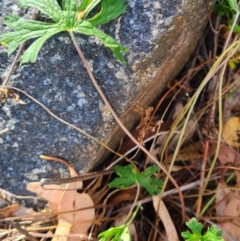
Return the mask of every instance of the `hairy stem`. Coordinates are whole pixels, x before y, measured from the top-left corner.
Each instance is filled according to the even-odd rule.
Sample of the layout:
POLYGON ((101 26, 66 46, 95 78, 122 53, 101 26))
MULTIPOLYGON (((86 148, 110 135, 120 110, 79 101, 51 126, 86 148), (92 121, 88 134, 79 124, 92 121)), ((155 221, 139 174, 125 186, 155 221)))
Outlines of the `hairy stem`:
POLYGON ((185 208, 185 207, 182 193, 178 185, 174 179, 162 164, 144 147, 139 143, 124 125, 113 109, 111 105, 95 79, 89 65, 84 56, 76 40, 75 36, 73 32, 69 32, 70 35, 74 45, 83 63, 94 86, 104 102, 109 109, 114 118, 118 124, 122 129, 137 146, 155 163, 156 163, 171 181, 178 191, 179 194, 182 207, 182 216, 184 220, 185 208))

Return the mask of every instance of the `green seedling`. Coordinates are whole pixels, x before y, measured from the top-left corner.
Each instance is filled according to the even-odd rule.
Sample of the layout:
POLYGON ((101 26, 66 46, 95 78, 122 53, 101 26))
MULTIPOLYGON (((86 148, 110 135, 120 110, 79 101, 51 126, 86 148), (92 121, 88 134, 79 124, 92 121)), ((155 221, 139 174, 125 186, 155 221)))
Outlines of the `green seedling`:
POLYGON ((214 226, 209 227, 206 233, 202 234, 202 231, 203 227, 202 223, 197 222, 196 218, 192 218, 189 222, 186 222, 187 227, 191 230, 191 232, 187 231, 186 232, 182 232, 181 235, 185 240, 186 241, 224 241, 224 239, 222 237, 222 230, 219 230, 214 226))
POLYGON ((162 184, 163 186, 163 181, 158 179, 154 176, 155 173, 159 171, 159 167, 156 165, 151 166, 144 170, 143 172, 139 173, 136 168, 132 165, 122 166, 117 165, 114 167, 115 171, 119 177, 116 178, 110 183, 107 185, 111 188, 124 188, 129 187, 135 183, 137 183, 146 189, 149 193, 151 196, 157 195, 161 192, 162 184))
POLYGON ((0 39, 0 41, 4 46, 8 46, 8 53, 9 55, 13 53, 19 45, 28 40, 35 39, 35 40, 24 53, 20 58, 21 63, 35 62, 38 54, 45 41, 54 35, 61 32, 66 31, 70 33, 74 32, 90 36, 95 36, 99 38, 103 44, 111 50, 116 58, 123 64, 126 64, 121 52, 127 52, 127 49, 108 35, 97 29, 98 26, 106 23, 116 18, 126 11, 126 0, 117 0, 119 1, 111 0, 82 0, 79 5, 77 0, 62 0, 62 7, 58 4, 57 0, 17 0, 18 4, 22 7, 33 7, 39 10, 50 18, 54 23, 49 23, 21 18, 15 15, 4 17, 4 24, 16 31, 3 34, 0 39), (99 12, 92 17, 89 17, 89 13, 101 3, 101 8, 99 12))
POLYGON ((233 30, 235 33, 239 33, 240 31, 240 26, 235 22, 234 24, 234 20, 237 14, 237 17, 240 13, 240 11, 238 5, 237 0, 226 0, 222 2, 218 0, 212 7, 213 10, 217 12, 218 12, 219 16, 226 16, 228 19, 230 23, 230 26, 227 28, 230 29, 233 24, 234 26, 233 30))
POLYGON ((135 217, 140 207, 139 204, 133 213, 131 217, 127 222, 127 223, 117 227, 113 227, 103 232, 98 235, 99 241, 131 241, 131 239, 128 227, 131 223, 135 217))

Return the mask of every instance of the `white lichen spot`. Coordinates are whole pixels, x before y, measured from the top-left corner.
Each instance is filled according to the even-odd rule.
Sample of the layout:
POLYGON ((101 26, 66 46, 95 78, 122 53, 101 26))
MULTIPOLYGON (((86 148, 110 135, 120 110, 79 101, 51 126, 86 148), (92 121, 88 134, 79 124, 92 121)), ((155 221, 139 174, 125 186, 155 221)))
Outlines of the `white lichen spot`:
POLYGON ((108 62, 107 64, 110 69, 111 67, 111 69, 115 67, 111 62, 108 62))
POLYGON ((84 106, 83 105, 87 103, 86 99, 82 98, 80 98, 77 103, 77 104, 80 108, 84 106))
POLYGON ((86 96, 83 92, 79 92, 77 95, 78 97, 83 98, 86 96))
POLYGON ((119 41, 120 41, 120 37, 119 34, 121 26, 121 20, 122 16, 120 16, 117 20, 117 24, 115 26, 115 39, 119 41))
POLYGON ((16 142, 11 146, 14 148, 18 148, 18 146, 19 146, 17 142, 16 142))
POLYGON ((133 0, 128 0, 128 5, 130 8, 134 8, 135 6, 135 1, 133 0))
POLYGON ((4 139, 0 138, 0 144, 3 144, 3 140, 4 139))
POLYGON ((89 61, 88 59, 88 63, 90 67, 91 71, 93 71, 93 66, 94 62, 91 58, 89 61))
POLYGON ((157 36, 159 32, 158 29, 153 29, 152 32, 152 36, 155 37, 157 36))
POLYGON ((121 80, 127 81, 128 80, 128 76, 127 78, 125 71, 123 67, 120 67, 119 71, 115 73, 116 78, 117 78, 121 80))
POLYGON ((154 9, 161 9, 161 6, 159 1, 156 1, 153 3, 154 9))

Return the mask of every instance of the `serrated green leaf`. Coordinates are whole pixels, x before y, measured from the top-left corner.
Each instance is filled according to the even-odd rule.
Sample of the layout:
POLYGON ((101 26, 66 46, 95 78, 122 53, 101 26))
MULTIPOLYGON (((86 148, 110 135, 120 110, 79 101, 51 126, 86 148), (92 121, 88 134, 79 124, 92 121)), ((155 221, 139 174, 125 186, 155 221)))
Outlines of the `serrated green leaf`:
POLYGON ((144 187, 149 193, 152 196, 158 195, 161 191, 162 185, 163 187, 163 182, 162 180, 158 180, 154 177, 151 177, 141 176, 138 181, 140 185, 144 187))
POLYGON ((188 222, 186 224, 187 226, 194 234, 201 235, 201 234, 203 227, 202 223, 199 222, 195 219, 197 218, 193 218, 188 222))
POLYGON ((132 165, 122 166, 118 166, 118 164, 115 168, 115 172, 120 176, 116 178, 110 183, 107 185, 111 188, 117 188, 128 187, 134 184, 134 183, 138 183, 148 191, 150 195, 158 195, 160 192, 164 181, 156 179, 154 176, 150 176, 160 169, 156 166, 157 165, 148 168, 144 171, 140 173, 138 173, 136 169, 132 165))
POLYGON ((43 45, 46 41, 48 39, 54 35, 62 31, 58 29, 55 29, 55 32, 52 28, 52 30, 42 36, 36 40, 35 40, 33 44, 31 44, 27 50, 24 53, 21 57, 20 60, 21 64, 25 63, 32 62, 32 63, 36 61, 37 57, 38 54, 43 45))
MULTIPOLYGON (((8 46, 8 53, 10 54, 22 43, 33 38, 42 38, 38 41, 34 42, 34 50, 32 54, 30 54, 33 49, 27 50, 22 59, 23 64, 26 60, 32 61, 36 59, 36 55, 44 43, 43 41, 52 36, 48 31, 53 31, 54 34, 63 31, 73 31, 88 35, 93 35, 99 38, 105 46, 111 50, 116 58, 118 58, 121 63, 126 64, 121 52, 127 52, 126 48, 109 36, 105 34, 96 28, 88 21, 83 19, 78 15, 77 0, 62 0, 62 8, 58 5, 57 0, 18 0, 18 3, 23 7, 35 7, 55 21, 55 26, 54 24, 20 18, 18 16, 6 17, 4 23, 16 31, 15 32, 3 34, 0 41, 4 46, 8 46), (40 48, 36 45, 39 44, 40 48)), ((84 11, 85 17, 101 0, 83 0, 80 6, 86 6, 85 13, 84 11)))
POLYGON ((51 23, 47 23, 39 21, 26 19, 20 18, 18 16, 14 15, 12 16, 8 16, 4 17, 4 24, 11 28, 15 30, 20 30, 24 29, 33 31, 40 30, 47 30, 53 26, 53 24, 51 23))
POLYGON ((63 0, 62 3, 62 7, 65 12, 64 11, 65 16, 63 21, 64 21, 65 25, 71 27, 75 24, 77 17, 77 0, 63 0))
POLYGON ((217 229, 216 226, 212 225, 214 226, 209 227, 206 233, 206 234, 203 235, 203 240, 206 241, 224 241, 224 239, 222 237, 222 230, 217 229))
POLYGON ((137 180, 138 179, 136 170, 133 165, 130 165, 122 166, 117 165, 114 167, 115 171, 119 177, 116 178, 111 182, 107 185, 111 188, 119 188, 128 187, 134 184, 137 180))
POLYGON ((94 35, 98 37, 106 47, 107 47, 112 51, 114 55, 122 64, 126 64, 126 63, 123 57, 120 52, 127 52, 128 50, 128 49, 124 47, 119 43, 112 38, 96 28, 89 22, 85 20, 82 21, 77 23, 74 27, 73 31, 74 31, 87 35, 94 35))
POLYGON ((98 235, 98 239, 99 238, 101 239, 98 241, 110 241, 108 240, 115 241, 131 241, 129 232, 128 228, 129 227, 125 224, 118 227, 113 227, 103 232, 98 235))
POLYGON ((159 167, 157 165, 153 165, 149 167, 144 170, 143 175, 145 176, 149 176, 159 171, 159 167))
POLYGON ((28 40, 35 38, 40 37, 49 32, 53 32, 55 33, 58 28, 58 24, 51 24, 33 20, 29 20, 16 17, 17 16, 14 16, 10 17, 5 17, 4 19, 4 23, 8 26, 16 30, 17 31, 8 33, 2 35, 0 39, 0 42, 4 42, 8 47, 8 53, 9 55, 13 53, 20 44, 28 40))
POLYGON ((62 17, 62 12, 61 8, 58 4, 57 0, 17 0, 18 4, 19 2, 20 7, 31 7, 36 8, 51 18, 56 22, 60 21, 62 17))
POLYGON ((106 23, 118 17, 122 14, 126 12, 127 5, 126 4, 127 0, 117 0, 119 1, 113 0, 103 0, 101 5, 101 9, 100 12, 93 17, 87 20, 90 22, 95 26, 98 26, 106 23))

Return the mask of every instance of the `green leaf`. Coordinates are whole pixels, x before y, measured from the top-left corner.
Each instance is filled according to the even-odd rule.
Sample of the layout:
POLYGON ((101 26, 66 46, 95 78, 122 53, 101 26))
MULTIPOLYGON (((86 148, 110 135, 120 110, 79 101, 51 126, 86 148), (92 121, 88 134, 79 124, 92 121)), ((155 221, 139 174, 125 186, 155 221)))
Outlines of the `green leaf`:
POLYGON ((111 188, 119 188, 128 187, 132 185, 136 182, 137 182, 137 175, 136 170, 133 165, 121 166, 117 165, 114 167, 115 171, 119 177, 120 178, 116 178, 110 183, 107 185, 111 188))
POLYGON ((103 232, 98 235, 98 239, 99 238, 101 239, 98 241, 110 241, 108 240, 115 241, 131 241, 130 232, 129 234, 128 226, 125 224, 118 227, 113 227, 103 232))
POLYGON ((4 19, 4 23, 8 26, 16 30, 15 32, 12 32, 4 34, 2 36, 0 39, 1 44, 2 42, 8 45, 8 53, 9 55, 14 52, 19 45, 27 40, 35 38, 40 37, 46 34, 49 35, 49 32, 52 32, 54 36, 54 34, 61 31, 58 26, 57 24, 51 24, 33 20, 29 20, 20 18, 16 16, 11 16, 13 17, 5 17, 4 19))
POLYGON ((39 30, 47 30, 51 28, 53 27, 51 26, 57 26, 56 24, 41 22, 42 21, 30 20, 17 17, 19 16, 14 15, 12 16, 8 16, 4 17, 4 24, 5 24, 9 27, 15 30, 22 30, 22 29, 34 31, 39 30))
POLYGON ((205 235, 203 235, 203 237, 204 241, 224 241, 224 239, 222 237, 222 230, 217 229, 216 226, 212 225, 214 226, 209 227, 205 235))
POLYGON ((73 31, 74 31, 87 35, 94 35, 98 37, 102 42, 105 46, 112 50, 112 51, 114 55, 121 63, 125 65, 126 63, 121 53, 119 52, 127 52, 128 50, 128 49, 124 47, 108 35, 107 35, 93 26, 91 23, 85 20, 82 21, 77 23, 77 25, 75 25, 73 31))
POLYGON ((82 0, 78 9, 78 11, 84 11, 86 8, 93 0, 82 0))
POLYGON ((211 226, 204 235, 201 234, 203 227, 203 226, 201 223, 197 222, 196 218, 192 218, 189 222, 185 223, 192 232, 191 234, 189 231, 183 232, 182 231, 181 235, 185 240, 186 241, 224 241, 224 239, 222 237, 222 231, 217 229, 215 226, 211 226))
POLYGON ((90 22, 95 26, 98 26, 106 23, 118 17, 122 14, 126 12, 127 5, 126 4, 127 0, 117 0, 119 1, 113 0, 103 0, 101 5, 101 9, 100 12, 93 17, 87 20, 90 22))
POLYGON ((57 0, 17 0, 18 4, 19 2, 20 7, 31 7, 36 8, 51 18, 56 22, 60 21, 62 17, 62 11, 59 5, 58 4, 57 0))
POLYGON ((237 0, 227 0, 229 4, 229 5, 234 12, 237 13, 239 11, 238 6, 237 0))
POLYGON ((32 62, 32 63, 36 61, 37 57, 37 56, 39 52, 46 40, 57 33, 61 32, 61 30, 57 29, 52 29, 52 31, 50 31, 39 38, 32 44, 29 47, 20 58, 21 64, 25 63, 32 62))
POLYGON ((91 11, 102 1, 100 0, 93 0, 89 1, 90 0, 86 1, 83 1, 83 4, 81 4, 78 10, 79 11, 84 11, 84 18, 88 17, 87 16, 90 12, 91 11))
MULTIPOLYGON (((80 7, 77 6, 78 0, 62 0, 62 9, 58 4, 57 0, 17 0, 21 7, 34 7, 50 17, 51 19, 57 23, 48 23, 20 18, 17 16, 5 17, 4 22, 6 25, 15 30, 15 32, 8 33, 1 35, 0 41, 4 46, 8 46, 8 54, 12 54, 20 44, 28 40, 35 38, 41 38, 36 40, 24 54, 22 58, 22 63, 26 63, 28 61, 35 61, 38 53, 46 40, 55 34, 64 31, 72 32, 73 31, 90 36, 90 35, 98 37, 106 47, 107 47, 112 51, 114 55, 122 64, 126 64, 121 52, 127 52, 126 48, 109 36, 97 29, 92 23, 87 20, 83 20, 82 17, 87 15, 101 0, 83 0, 80 5, 80 7), (83 7, 84 7, 83 16, 77 11, 83 7)), ((101 22, 105 22, 120 14, 120 10, 109 17, 105 16, 107 12, 110 16, 111 11, 106 8, 112 8, 108 1, 108 4, 103 4, 105 15, 99 15, 97 22, 103 18, 105 19, 101 22)), ((117 6, 115 2, 114 4, 115 8, 117 6)))
POLYGON ((111 188, 119 188, 128 187, 134 184, 134 183, 138 183, 148 191, 150 195, 156 195, 160 193, 163 183, 163 181, 161 180, 156 179, 152 174, 159 170, 158 166, 154 165, 148 168, 144 171, 142 173, 138 173, 136 169, 135 169, 133 165, 121 166, 116 165, 115 168, 114 168, 119 177, 114 179, 111 183, 107 185, 111 188))
POLYGON ((62 7, 65 12, 64 13, 65 15, 64 20, 64 24, 67 26, 72 27, 76 21, 77 17, 77 0, 63 0, 62 3, 62 7))

